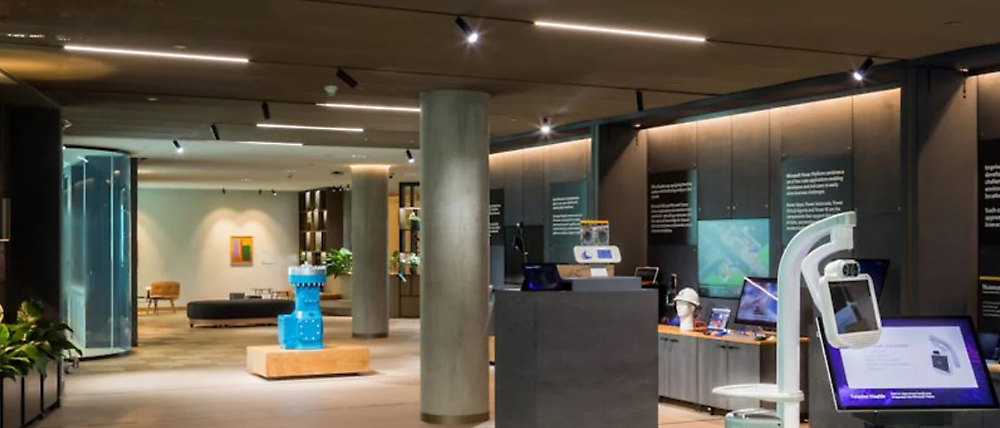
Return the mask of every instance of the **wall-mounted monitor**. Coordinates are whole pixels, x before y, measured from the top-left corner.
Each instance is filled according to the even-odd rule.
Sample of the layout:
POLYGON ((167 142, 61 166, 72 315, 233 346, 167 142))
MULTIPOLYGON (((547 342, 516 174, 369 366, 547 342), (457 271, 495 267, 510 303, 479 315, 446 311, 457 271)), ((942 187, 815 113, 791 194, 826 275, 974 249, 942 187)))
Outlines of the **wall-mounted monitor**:
POLYGON ((744 277, 742 292, 737 309, 735 322, 739 324, 755 325, 772 329, 776 328, 778 307, 777 290, 777 280, 773 278, 744 277))
POLYGON ((700 294, 705 297, 736 298, 740 295, 744 277, 766 277, 770 274, 769 218, 761 219, 745 219, 698 221, 698 239, 697 259, 700 294))
POLYGON ((998 405, 991 378, 982 355, 970 317, 903 317, 899 318, 883 318, 881 335, 877 343, 869 347, 853 349, 838 349, 831 346, 824 335, 824 350, 828 365, 833 393, 838 411, 966 410, 979 409, 996 409, 998 405))

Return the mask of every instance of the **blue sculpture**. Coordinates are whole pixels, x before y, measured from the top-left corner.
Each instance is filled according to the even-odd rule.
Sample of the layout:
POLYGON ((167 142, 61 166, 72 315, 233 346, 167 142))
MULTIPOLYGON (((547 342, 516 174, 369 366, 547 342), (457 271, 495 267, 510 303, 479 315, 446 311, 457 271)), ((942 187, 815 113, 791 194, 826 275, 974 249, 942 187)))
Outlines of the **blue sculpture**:
POLYGON ((278 341, 283 350, 316 350, 323 349, 323 323, 319 305, 321 291, 326 282, 326 267, 305 265, 294 267, 289 267, 288 272, 289 282, 295 287, 295 311, 290 314, 278 316, 278 341))

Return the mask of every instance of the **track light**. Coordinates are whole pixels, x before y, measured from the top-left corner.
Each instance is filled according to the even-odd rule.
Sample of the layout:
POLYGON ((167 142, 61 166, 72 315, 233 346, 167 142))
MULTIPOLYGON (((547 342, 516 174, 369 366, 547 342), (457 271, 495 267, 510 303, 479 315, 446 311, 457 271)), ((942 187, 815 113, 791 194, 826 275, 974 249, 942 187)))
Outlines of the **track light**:
POLYGON ((552 130, 551 123, 550 119, 547 117, 543 119, 543 122, 540 128, 540 130, 541 134, 546 135, 550 134, 552 130))
POLYGON ((336 76, 343 82, 352 88, 356 88, 358 86, 358 82, 353 78, 344 70, 338 67, 336 72, 336 76))
POLYGON ((273 189, 271 190, 272 196, 276 196, 275 197, 277 196, 277 192, 273 189))
POLYGON ((262 102, 261 106, 263 117, 266 121, 271 119, 271 114, 269 106, 269 104, 265 101, 266 102, 262 102))
POLYGON ((258 194, 258 195, 262 195, 263 194, 263 190, 261 189, 259 189, 258 194))
POLYGON ((863 81, 865 77, 866 72, 871 68, 874 62, 872 58, 868 57, 864 61, 861 66, 852 73, 853 78, 857 81, 863 81))
POLYGON ((182 154, 184 150, 177 140, 173 140, 173 144, 175 148, 177 154, 182 154))
POLYGON ((224 188, 222 188, 222 194, 225 195, 226 193, 226 189, 224 188))
POLYGON ((640 112, 644 111, 644 109, 643 94, 641 90, 636 90, 635 95, 636 108, 638 112, 640 112))
POLYGON ((410 150, 408 149, 406 150, 407 162, 410 163, 414 163, 415 161, 415 160, 410 150))
POLYGON ((220 140, 220 136, 219 131, 217 125, 213 123, 210 126, 211 131, 215 140, 220 140))
POLYGON ((75 51, 99 53, 123 55, 143 56, 176 59, 211 61, 241 63, 248 63, 250 59, 239 57, 233 57, 202 55, 182 54, 171 52, 152 51, 128 49, 99 47, 82 45, 66 45, 62 48, 69 51, 75 51))
POLYGON ((466 40, 470 44, 474 44, 478 42, 480 36, 478 32, 474 29, 468 25, 468 23, 460 16, 456 16, 455 22, 464 35, 466 40))

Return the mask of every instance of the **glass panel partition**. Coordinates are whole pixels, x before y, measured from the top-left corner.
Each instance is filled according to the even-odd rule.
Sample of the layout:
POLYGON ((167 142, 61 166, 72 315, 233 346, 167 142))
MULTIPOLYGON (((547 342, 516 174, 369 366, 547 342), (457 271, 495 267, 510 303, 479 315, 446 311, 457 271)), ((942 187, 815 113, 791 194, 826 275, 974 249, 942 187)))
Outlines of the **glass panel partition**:
POLYGON ((125 353, 131 348, 132 308, 135 300, 131 295, 131 202, 130 157, 119 152, 90 149, 65 148, 63 152, 63 276, 62 280, 63 304, 63 317, 73 330, 72 338, 83 351, 85 358, 125 353))

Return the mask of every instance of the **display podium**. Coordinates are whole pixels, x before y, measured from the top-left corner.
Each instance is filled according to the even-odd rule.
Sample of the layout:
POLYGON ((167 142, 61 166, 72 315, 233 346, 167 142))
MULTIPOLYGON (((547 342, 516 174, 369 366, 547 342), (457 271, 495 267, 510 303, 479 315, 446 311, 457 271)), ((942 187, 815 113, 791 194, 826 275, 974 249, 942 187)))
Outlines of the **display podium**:
POLYGON ((657 427, 657 380, 658 368, 656 291, 641 289, 639 278, 605 278, 606 288, 595 282, 603 279, 589 279, 575 291, 543 291, 497 290, 494 308, 496 335, 496 428, 604 428, 614 426, 637 428, 657 427))

